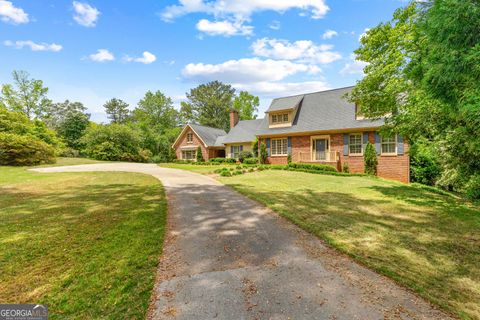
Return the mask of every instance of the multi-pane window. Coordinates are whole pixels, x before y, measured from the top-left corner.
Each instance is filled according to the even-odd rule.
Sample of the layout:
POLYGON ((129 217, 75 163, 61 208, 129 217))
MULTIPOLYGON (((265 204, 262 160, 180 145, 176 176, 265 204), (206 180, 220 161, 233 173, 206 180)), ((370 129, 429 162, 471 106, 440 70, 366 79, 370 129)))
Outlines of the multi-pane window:
POLYGON ((271 154, 274 155, 287 155, 288 151, 288 143, 286 138, 282 138, 284 139, 272 139, 271 142, 271 154))
POLYGON ((384 154, 395 154, 396 152, 396 136, 394 135, 390 137, 381 137, 381 153, 384 154))
POLYGON ((194 160, 196 157, 196 151, 194 150, 183 150, 182 153, 182 160, 194 160))
POLYGON ((362 134, 350 134, 349 137, 349 154, 351 154, 356 155, 354 154, 361 155, 362 153, 362 134))
POLYGON ((239 155, 239 154, 242 150, 243 149, 242 146, 232 146, 232 158, 237 159, 238 159, 239 155))
POLYGON ((193 142, 193 133, 187 133, 187 142, 193 142))
POLYGON ((272 115, 272 123, 277 123, 288 122, 289 120, 288 112, 283 114, 276 114, 272 115))

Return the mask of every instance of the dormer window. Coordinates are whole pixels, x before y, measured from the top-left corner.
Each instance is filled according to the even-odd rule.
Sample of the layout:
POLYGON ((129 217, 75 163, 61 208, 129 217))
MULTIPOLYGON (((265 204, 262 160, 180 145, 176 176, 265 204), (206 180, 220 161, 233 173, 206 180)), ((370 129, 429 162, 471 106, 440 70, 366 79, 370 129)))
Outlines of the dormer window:
POLYGON ((285 114, 276 114, 272 115, 272 124, 282 123, 289 122, 289 117, 288 113, 283 113, 285 114))

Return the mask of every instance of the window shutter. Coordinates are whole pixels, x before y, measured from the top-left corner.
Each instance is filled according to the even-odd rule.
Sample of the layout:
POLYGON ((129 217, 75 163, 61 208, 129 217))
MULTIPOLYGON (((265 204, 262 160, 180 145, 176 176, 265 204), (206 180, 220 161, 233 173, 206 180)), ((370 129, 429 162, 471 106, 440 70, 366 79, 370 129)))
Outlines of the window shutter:
POLYGON ((402 136, 401 135, 397 135, 397 154, 399 155, 403 155, 404 153, 404 141, 402 136))
POLYGON ((363 135, 362 151, 362 152, 366 152, 365 151, 366 146, 369 141, 368 138, 369 138, 369 134, 368 132, 364 132, 363 135))
POLYGON ((343 140, 344 144, 343 147, 343 152, 344 156, 348 156, 349 152, 349 134, 343 134, 343 140))
POLYGON ((269 156, 271 155, 270 150, 270 138, 268 138, 264 141, 266 141, 266 147, 267 155, 269 156))
POLYGON ((381 153, 381 147, 380 136, 378 132, 375 132, 375 145, 376 151, 378 155, 381 153))
POLYGON ((233 144, 230 148, 230 157, 233 158, 234 156, 234 149, 233 144))
POLYGON ((243 145, 240 145, 239 147, 239 151, 242 152, 243 150, 243 145))
POLYGON ((292 146, 291 145, 291 137, 288 137, 287 140, 287 154, 290 155, 291 155, 292 146))

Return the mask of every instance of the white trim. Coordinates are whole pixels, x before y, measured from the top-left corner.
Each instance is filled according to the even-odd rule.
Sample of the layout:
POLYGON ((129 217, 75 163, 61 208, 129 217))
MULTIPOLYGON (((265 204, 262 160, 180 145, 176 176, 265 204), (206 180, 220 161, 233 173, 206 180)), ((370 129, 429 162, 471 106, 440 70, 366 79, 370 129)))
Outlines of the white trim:
POLYGON ((398 154, 398 136, 399 135, 395 134, 395 152, 391 153, 393 152, 387 153, 383 153, 383 147, 382 149, 383 142, 383 138, 385 137, 380 136, 380 155, 383 156, 397 156, 398 154))
POLYGON ((197 133, 190 124, 187 124, 181 132, 175 141, 172 145, 172 149, 173 147, 174 149, 177 143, 184 134, 188 127, 189 128, 195 133, 195 134, 198 138, 204 145, 205 148, 208 148, 207 144, 204 142, 200 135, 197 134, 197 133))
POLYGON ((310 136, 310 149, 311 161, 314 162, 320 162, 325 160, 318 160, 314 159, 315 157, 314 149, 314 145, 313 141, 319 139, 323 139, 328 140, 328 147, 325 152, 330 152, 331 143, 330 139, 330 135, 319 135, 315 136, 310 136))
POLYGON ((352 133, 348 133, 348 156, 353 156, 351 157, 359 156, 363 156, 363 152, 364 146, 365 145, 363 139, 363 132, 356 132, 352 133), (350 144, 351 146, 350 140, 350 136, 352 135, 360 135, 361 145, 361 152, 359 153, 350 153, 350 144))

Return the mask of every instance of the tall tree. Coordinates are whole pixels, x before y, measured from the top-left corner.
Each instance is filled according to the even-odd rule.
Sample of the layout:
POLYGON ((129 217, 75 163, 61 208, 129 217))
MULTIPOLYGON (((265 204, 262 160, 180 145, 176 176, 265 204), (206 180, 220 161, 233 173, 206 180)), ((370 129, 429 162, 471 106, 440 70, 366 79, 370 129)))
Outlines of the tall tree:
POLYGON ((14 82, 13 84, 6 84, 1 87, 0 103, 12 111, 22 112, 30 118, 30 119, 35 118, 41 119, 51 104, 51 100, 47 98, 48 88, 43 86, 43 82, 40 80, 36 80, 30 77, 29 73, 22 71, 13 71, 12 75, 14 82))
POLYGON ((90 115, 86 113, 87 108, 80 102, 72 102, 68 100, 63 101, 65 102, 54 103, 50 105, 46 112, 43 121, 51 128, 57 130, 58 128, 65 119, 68 116, 72 113, 80 113, 86 115, 89 119, 90 115))
POLYGON ((81 139, 89 125, 90 121, 89 122, 90 115, 88 114, 76 111, 74 111, 66 114, 62 121, 58 124, 57 129, 58 134, 63 137, 68 147, 78 150, 82 147, 81 139))
POLYGON ((175 109, 171 98, 166 96, 161 91, 157 91, 154 93, 149 91, 145 94, 144 98, 139 101, 137 108, 134 109, 133 114, 134 121, 135 121, 146 127, 156 130, 160 135, 167 129, 172 128, 177 126, 178 117, 178 113, 175 109))
POLYGON ((187 95, 188 101, 182 103, 182 108, 181 112, 183 117, 188 121, 196 122, 202 125, 221 128, 227 131, 229 130, 229 113, 232 106, 235 90, 231 85, 224 84, 218 81, 213 81, 208 83, 200 85, 190 91, 187 95))
POLYGON ((118 124, 125 123, 129 117, 130 113, 129 109, 128 108, 129 105, 125 102, 121 100, 116 98, 112 98, 111 100, 107 101, 104 105, 105 110, 109 119, 110 119, 112 123, 116 123, 118 124))
POLYGON ((240 120, 251 120, 256 119, 257 115, 254 113, 258 112, 259 102, 259 97, 252 95, 246 91, 241 91, 238 96, 235 97, 233 104, 233 109, 238 111, 240 120))
POLYGON ((408 137, 411 142, 426 141, 436 153, 443 168, 442 177, 438 183, 460 190, 480 190, 480 85, 480 13, 480 7, 477 0, 430 0, 421 2, 413 1, 407 6, 396 11, 392 21, 383 23, 372 29, 361 40, 361 47, 355 51, 358 59, 370 63, 365 69, 366 76, 356 85, 349 97, 351 101, 359 103, 365 116, 375 117, 391 114, 387 121, 387 129, 402 133, 408 137))

